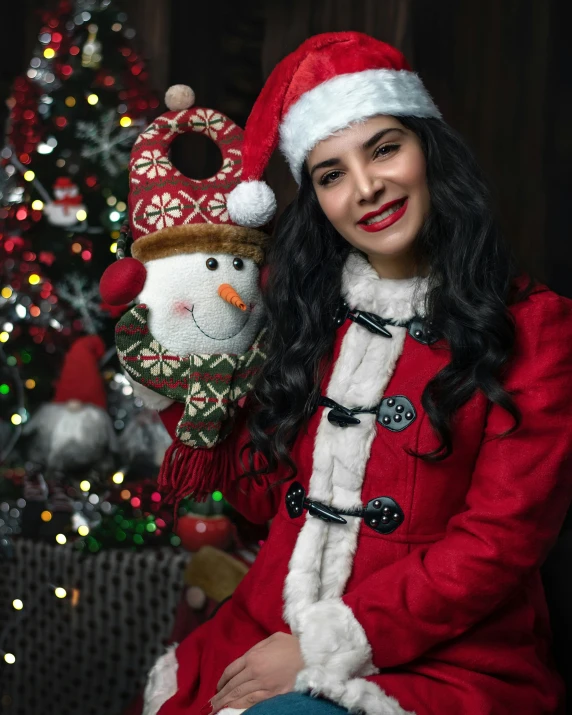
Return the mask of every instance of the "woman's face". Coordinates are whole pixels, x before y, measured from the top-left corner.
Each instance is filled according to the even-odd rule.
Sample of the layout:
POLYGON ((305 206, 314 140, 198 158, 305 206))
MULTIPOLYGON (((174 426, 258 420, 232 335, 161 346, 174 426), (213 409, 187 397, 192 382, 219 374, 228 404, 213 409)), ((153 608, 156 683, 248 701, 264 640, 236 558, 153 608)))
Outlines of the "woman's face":
POLYGON ((426 180, 426 162, 419 139, 415 133, 407 129, 392 116, 377 116, 351 126, 320 142, 310 153, 307 159, 307 165, 321 208, 338 233, 351 244, 365 253, 380 276, 388 278, 406 278, 415 274, 413 246, 416 238, 429 212, 430 198, 426 180))

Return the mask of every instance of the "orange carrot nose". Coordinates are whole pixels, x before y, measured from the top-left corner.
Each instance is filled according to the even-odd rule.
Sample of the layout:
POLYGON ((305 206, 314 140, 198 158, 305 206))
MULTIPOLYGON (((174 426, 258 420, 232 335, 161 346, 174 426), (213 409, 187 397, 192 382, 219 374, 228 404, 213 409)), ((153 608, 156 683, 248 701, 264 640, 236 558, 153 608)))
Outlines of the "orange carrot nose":
POLYGON ((219 296, 232 305, 238 308, 243 311, 244 311, 248 308, 237 292, 230 284, 221 284, 218 289, 219 296))

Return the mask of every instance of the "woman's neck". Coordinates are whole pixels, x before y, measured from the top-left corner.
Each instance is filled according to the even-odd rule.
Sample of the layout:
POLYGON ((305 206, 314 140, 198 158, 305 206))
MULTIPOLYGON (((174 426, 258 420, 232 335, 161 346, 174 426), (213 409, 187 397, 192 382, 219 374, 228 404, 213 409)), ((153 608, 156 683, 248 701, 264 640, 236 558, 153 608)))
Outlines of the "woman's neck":
POLYGON ((427 269, 418 265, 414 259, 410 259, 399 256, 393 260, 385 256, 381 257, 376 255, 368 255, 367 259, 380 278, 386 279, 397 280, 414 278, 419 276, 426 277, 428 273, 427 269))

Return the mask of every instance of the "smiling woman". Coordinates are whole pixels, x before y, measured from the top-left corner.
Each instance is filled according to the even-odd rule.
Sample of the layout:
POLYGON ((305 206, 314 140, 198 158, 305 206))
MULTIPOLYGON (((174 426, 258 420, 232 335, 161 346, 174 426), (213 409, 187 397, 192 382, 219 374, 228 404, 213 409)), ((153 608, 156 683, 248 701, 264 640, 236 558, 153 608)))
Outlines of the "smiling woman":
POLYGON ((268 352, 254 390, 240 411, 239 428, 216 450, 225 497, 246 517, 258 523, 272 519, 269 536, 251 570, 217 614, 158 662, 148 682, 146 715, 235 714, 252 707, 252 715, 361 712, 370 715, 483 715, 555 715, 562 712, 563 688, 550 656, 550 632, 539 569, 559 531, 572 497, 572 424, 572 303, 521 274, 495 222, 486 182, 464 141, 445 123, 421 81, 397 50, 369 36, 348 32, 312 36, 273 70, 254 107, 246 127, 242 181, 228 196, 228 212, 239 225, 253 228, 267 223, 276 207, 271 190, 260 180, 267 161, 278 142, 300 187, 297 196, 278 221, 268 258, 269 273, 264 292, 268 352))
POLYGON ((430 207, 430 197, 426 177, 426 162, 421 142, 415 133, 405 128, 395 117, 377 116, 351 126, 318 143, 309 154, 306 164, 321 208, 334 229, 354 247, 364 252, 380 276, 387 278, 405 278, 418 275, 420 271, 415 255, 415 240, 427 218, 430 207))

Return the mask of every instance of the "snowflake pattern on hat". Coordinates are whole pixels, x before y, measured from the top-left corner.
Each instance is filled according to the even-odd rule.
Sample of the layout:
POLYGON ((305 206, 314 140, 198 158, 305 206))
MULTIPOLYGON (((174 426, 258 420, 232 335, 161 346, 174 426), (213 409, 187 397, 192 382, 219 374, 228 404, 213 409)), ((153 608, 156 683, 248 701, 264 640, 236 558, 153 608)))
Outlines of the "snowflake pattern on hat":
POLYGON ((232 224, 227 208, 227 196, 237 183, 242 173, 242 155, 241 151, 242 131, 235 123, 221 113, 211 109, 193 107, 187 110, 167 112, 156 119, 139 137, 135 144, 130 163, 130 203, 131 225, 134 240, 171 227, 200 223, 211 224, 232 224), (222 162, 216 173, 207 179, 195 180, 184 176, 171 162, 168 153, 169 145, 175 137, 188 132, 206 135, 216 143, 221 152, 222 162))
POLYGON ((142 174, 150 179, 154 179, 158 177, 164 177, 167 173, 170 163, 168 159, 162 155, 158 148, 150 151, 143 151, 139 160, 133 163, 133 167, 137 174, 141 175, 142 174))

